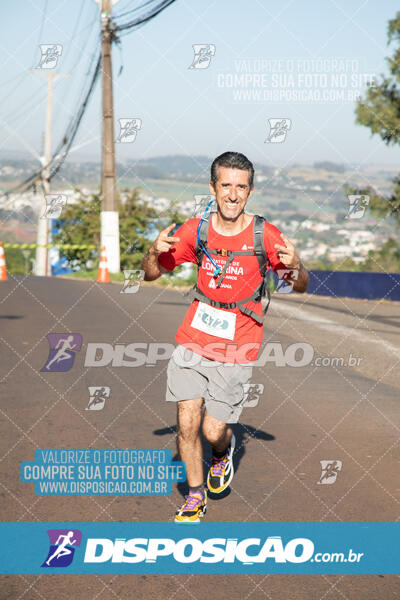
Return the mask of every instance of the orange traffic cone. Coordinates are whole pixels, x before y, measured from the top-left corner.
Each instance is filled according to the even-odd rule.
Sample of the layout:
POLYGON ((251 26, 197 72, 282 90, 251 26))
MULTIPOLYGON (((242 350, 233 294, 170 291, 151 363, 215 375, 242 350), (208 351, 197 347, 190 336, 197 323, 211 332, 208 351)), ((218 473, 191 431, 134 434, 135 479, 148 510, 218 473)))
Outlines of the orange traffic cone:
POLYGON ((102 283, 109 283, 110 279, 107 262, 106 249, 104 245, 101 250, 100 261, 98 273, 96 281, 102 283))
POLYGON ((3 247, 3 242, 0 242, 0 281, 4 281, 8 279, 7 274, 5 258, 5 255, 3 247))

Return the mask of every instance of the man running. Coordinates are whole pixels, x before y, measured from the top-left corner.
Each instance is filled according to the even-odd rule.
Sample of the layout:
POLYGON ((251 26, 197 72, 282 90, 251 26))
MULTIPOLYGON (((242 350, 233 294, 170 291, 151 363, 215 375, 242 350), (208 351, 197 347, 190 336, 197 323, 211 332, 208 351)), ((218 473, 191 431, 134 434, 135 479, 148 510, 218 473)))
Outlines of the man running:
POLYGON ((244 387, 252 376, 252 362, 257 359, 263 336, 263 314, 261 302, 264 293, 266 260, 274 270, 295 270, 297 278, 288 278, 295 291, 306 292, 309 277, 293 245, 276 227, 245 211, 246 204, 254 189, 254 169, 252 164, 242 153, 226 152, 214 160, 211 167, 210 192, 215 195, 217 212, 188 220, 170 237, 174 224, 161 231, 141 263, 147 281, 154 280, 182 263, 189 262, 199 265, 197 282, 194 293, 195 297, 178 329, 175 340, 178 344, 168 363, 166 401, 177 402, 177 443, 180 457, 186 464, 189 493, 175 515, 175 522, 198 522, 207 510, 207 493, 203 480, 203 455, 200 435, 201 421, 204 438, 211 444, 213 456, 207 479, 207 489, 217 495, 229 486, 233 476, 233 458, 235 438, 229 424, 238 422, 245 398, 244 387))

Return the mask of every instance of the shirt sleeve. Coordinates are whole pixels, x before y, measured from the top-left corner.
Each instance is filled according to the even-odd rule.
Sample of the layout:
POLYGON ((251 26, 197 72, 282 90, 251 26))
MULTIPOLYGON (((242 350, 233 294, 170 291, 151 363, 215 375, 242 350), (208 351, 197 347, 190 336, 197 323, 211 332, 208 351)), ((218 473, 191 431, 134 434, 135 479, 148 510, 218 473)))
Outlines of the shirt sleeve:
POLYGON ((197 264, 197 261, 194 249, 196 241, 196 233, 199 219, 194 218, 188 220, 179 227, 174 234, 174 236, 179 237, 180 241, 175 243, 168 252, 159 253, 158 260, 159 264, 169 271, 173 271, 176 266, 187 262, 197 264))
POLYGON ((266 253, 273 270, 276 272, 280 269, 287 269, 287 266, 281 262, 277 254, 277 249, 275 248, 275 244, 283 245, 284 247, 285 243, 281 237, 281 231, 275 226, 266 222, 264 232, 264 241, 266 253))

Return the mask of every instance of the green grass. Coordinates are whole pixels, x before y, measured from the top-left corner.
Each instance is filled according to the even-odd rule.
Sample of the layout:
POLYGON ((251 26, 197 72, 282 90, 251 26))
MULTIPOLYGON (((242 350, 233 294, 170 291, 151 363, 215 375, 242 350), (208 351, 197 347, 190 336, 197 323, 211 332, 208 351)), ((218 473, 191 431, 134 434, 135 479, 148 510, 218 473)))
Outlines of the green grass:
MULTIPOLYGON (((77 271, 73 273, 68 274, 62 277, 90 280, 95 281, 97 277, 98 270, 96 268, 95 270, 85 271, 77 271)), ((110 278, 112 282, 124 282, 124 275, 121 271, 121 273, 115 273, 117 274, 110 273, 110 278)))
MULTIPOLYGON (((164 274, 161 278, 155 280, 154 284, 166 287, 168 286, 181 288, 186 287, 191 287, 195 282, 195 278, 185 279, 182 277, 164 274)), ((61 276, 62 277, 95 281, 97 277, 97 268, 96 270, 86 271, 79 271, 61 276)), ((124 273, 115 273, 117 274, 110 273, 110 278, 112 282, 121 283, 124 281, 124 273)), ((153 283, 151 282, 146 282, 146 284, 153 283)))

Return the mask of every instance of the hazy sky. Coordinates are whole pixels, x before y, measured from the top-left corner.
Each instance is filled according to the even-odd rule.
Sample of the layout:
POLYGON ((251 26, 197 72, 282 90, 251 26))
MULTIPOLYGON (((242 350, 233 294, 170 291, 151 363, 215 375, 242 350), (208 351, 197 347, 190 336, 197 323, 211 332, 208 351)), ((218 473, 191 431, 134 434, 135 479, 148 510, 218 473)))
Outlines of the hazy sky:
MULTIPOLYGON (((363 89, 365 76, 387 72, 385 60, 393 51, 387 44, 387 24, 398 8, 396 1, 328 0, 324 2, 309 0, 278 3, 264 0, 178 0, 150 23, 122 37, 121 46, 113 48, 116 136, 119 118, 141 118, 141 127, 133 143, 117 144, 117 159, 144 158, 167 154, 204 154, 212 157, 228 149, 243 152, 256 162, 279 165, 327 160, 343 163, 396 164, 400 159, 400 149, 385 146, 377 136, 372 138, 368 129, 354 124, 354 98, 358 90, 363 89), (291 127, 283 143, 264 143, 269 133, 268 119, 291 119, 291 127), (207 69, 189 68, 194 57, 193 44, 211 44, 211 59, 207 69)), ((64 48, 54 73, 70 76, 55 80, 53 115, 53 147, 60 141, 70 116, 77 106, 91 58, 95 53, 99 37, 99 9, 94 0, 14 0, 2 6, 1 37, 2 54, 0 118, 1 126, 0 151, 18 150, 39 155, 42 149, 47 93, 47 77, 38 70, 32 75, 28 71, 37 66, 40 58, 39 44, 61 44, 64 48)), ((93 140, 74 154, 76 158, 100 159, 100 87, 99 82, 84 118, 75 145, 93 140)), ((113 14, 118 15, 141 4, 130 0, 121 0, 113 7, 113 14)), ((123 22, 129 19, 128 15, 117 20, 123 22)))

